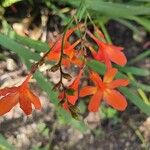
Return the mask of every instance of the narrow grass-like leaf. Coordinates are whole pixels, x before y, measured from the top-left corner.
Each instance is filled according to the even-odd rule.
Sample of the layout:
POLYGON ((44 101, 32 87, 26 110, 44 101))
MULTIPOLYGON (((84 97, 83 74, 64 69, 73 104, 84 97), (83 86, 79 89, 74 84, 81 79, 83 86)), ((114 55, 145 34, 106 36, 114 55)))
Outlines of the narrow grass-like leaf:
POLYGON ((3 0, 2 3, 3 8, 4 7, 8 7, 14 4, 15 3, 20 2, 18 1, 23 1, 21 0, 3 0))
MULTIPOLYGON (((133 17, 128 17, 135 21, 139 24, 143 26, 146 30, 150 32, 150 20, 146 18, 142 17, 132 16, 133 17)), ((149 9, 150 9, 150 8, 149 7, 149 9)))
POLYGON ((84 124, 84 122, 76 120, 73 118, 71 116, 68 112, 61 108, 58 108, 57 111, 57 113, 60 118, 59 119, 60 123, 61 123, 65 124, 63 123, 67 124, 66 123, 77 129, 81 132, 84 133, 86 130, 87 132, 88 127, 84 124))
POLYGON ((150 92, 150 85, 148 85, 134 81, 130 82, 133 84, 131 85, 137 88, 140 88, 145 91, 150 92))
MULTIPOLYGON (((87 66, 91 68, 93 70, 99 73, 99 74, 104 75, 106 71, 106 66, 102 63, 99 62, 95 60, 89 60, 91 61, 87 61, 87 66)), ((119 72, 118 72, 116 76, 118 78, 127 78, 127 76, 119 72)))
POLYGON ((0 34, 0 45, 1 45, 6 48, 13 51, 14 52, 18 55, 19 55, 19 57, 23 58, 23 61, 25 61, 25 59, 30 59, 39 60, 40 56, 38 54, 34 53, 33 54, 30 50, 19 44, 12 39, 5 35, 1 33, 0 34))
POLYGON ((123 67, 117 66, 117 68, 121 71, 125 73, 130 73, 137 76, 149 76, 150 75, 150 71, 146 69, 134 67, 123 67))
POLYGON ((15 34, 14 39, 17 41, 21 44, 25 45, 36 50, 36 51, 43 52, 48 51, 50 48, 47 43, 42 42, 37 40, 34 40, 30 38, 21 36, 17 34, 15 34))
POLYGON ((150 56, 150 49, 146 50, 142 53, 138 55, 134 58, 129 61, 128 64, 129 65, 133 64, 141 60, 142 60, 146 57, 150 56))
MULTIPOLYGON (((106 2, 98 0, 85 0, 86 7, 89 9, 105 15, 116 17, 120 17, 127 18, 130 16, 139 15, 149 15, 150 13, 150 8, 145 6, 135 6, 122 4, 118 3, 106 2)), ((60 1, 64 1, 71 4, 72 5, 78 7, 80 4, 81 0, 72 1, 62 0, 60 1)))
POLYGON ((118 89, 128 98, 126 99, 128 99, 139 108, 140 108, 141 111, 145 113, 149 116, 150 114, 150 106, 144 103, 142 99, 138 96, 130 89, 125 87, 122 87, 118 89))
POLYGON ((48 82, 46 78, 44 78, 44 76, 38 71, 37 71, 34 76, 38 84, 41 88, 41 89, 47 93, 49 98, 50 98, 50 100, 53 104, 57 105, 59 103, 58 96, 58 92, 57 92, 53 90, 52 91, 53 86, 52 83, 48 82))
POLYGON ((140 33, 140 32, 136 26, 134 25, 129 21, 124 19, 117 18, 113 19, 127 27, 135 33, 139 35, 140 33))
POLYGON ((28 46, 30 48, 36 49, 36 51, 40 52, 44 52, 50 49, 47 43, 42 42, 37 40, 34 40, 30 38, 21 36, 17 34, 7 22, 6 20, 2 20, 3 33, 12 39, 23 45, 28 46))
POLYGON ((15 150, 15 147, 10 144, 0 133, 0 150, 15 150))

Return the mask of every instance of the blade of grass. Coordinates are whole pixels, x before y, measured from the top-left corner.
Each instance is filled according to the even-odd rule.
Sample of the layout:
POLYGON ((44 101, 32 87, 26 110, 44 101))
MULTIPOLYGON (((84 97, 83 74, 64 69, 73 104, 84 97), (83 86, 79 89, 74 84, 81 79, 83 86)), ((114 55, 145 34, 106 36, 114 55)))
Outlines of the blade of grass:
POLYGON ((37 60, 41 57, 37 54, 35 53, 32 53, 30 50, 19 44, 12 39, 5 35, 1 33, 0 34, 0 45, 1 45, 6 48, 13 51, 14 52, 19 55, 19 57, 23 58, 23 60, 28 59, 32 59, 37 60))
MULTIPOLYGON (((106 2, 98 0, 85 0, 85 2, 87 9, 89 9, 95 11, 99 13, 104 14, 109 16, 118 17, 128 18, 129 16, 140 15, 149 15, 150 13, 150 8, 145 6, 137 6, 127 5, 119 3, 106 2)), ((66 2, 76 7, 78 7, 80 3, 81 0, 72 1, 62 0, 60 1, 66 2)))
POLYGON ((4 34, 13 39, 19 43, 23 45, 28 46, 30 48, 36 49, 36 51, 40 52, 44 52, 50 49, 47 43, 42 42, 37 40, 34 40, 30 38, 21 36, 17 34, 7 22, 5 19, 5 17, 2 21, 2 25, 4 34))
POLYGON ((143 26, 146 30, 150 32, 150 20, 146 18, 142 17, 132 16, 133 17, 128 17, 131 19, 135 21, 139 24, 143 26))
POLYGON ((42 42, 37 40, 34 40, 30 38, 21 36, 17 34, 15 34, 14 39, 15 40, 21 44, 28 46, 30 48, 32 48, 39 52, 45 52, 49 50, 50 48, 47 43, 42 42))
POLYGON ((149 117, 150 113, 150 106, 144 103, 142 99, 130 89, 125 87, 122 87, 118 89, 128 98, 126 99, 128 99, 134 104, 143 112, 147 114, 149 117))
POLYGON ((139 35, 140 33, 140 32, 137 27, 127 20, 123 19, 117 18, 115 19, 113 19, 127 27, 135 33, 139 35))
POLYGON ((144 83, 139 83, 135 81, 132 81, 131 83, 133 87, 140 88, 145 91, 150 92, 150 86, 148 85, 142 84, 144 83))
MULTIPOLYGON (((150 104, 150 103, 144 91, 140 88, 138 88, 137 91, 143 100, 146 104, 150 104)), ((130 78, 132 81, 136 81, 136 80, 131 73, 128 73, 129 80, 130 78)))
POLYGON ((14 146, 12 145, 0 134, 0 149, 3 150, 16 150, 14 146))
POLYGON ((149 76, 150 75, 150 71, 146 69, 135 67, 121 67, 117 65, 114 66, 124 73, 130 73, 137 76, 149 76))
POLYGON ((128 65, 131 65, 145 58, 146 57, 150 56, 150 49, 146 50, 142 53, 137 56, 129 61, 128 60, 128 65))

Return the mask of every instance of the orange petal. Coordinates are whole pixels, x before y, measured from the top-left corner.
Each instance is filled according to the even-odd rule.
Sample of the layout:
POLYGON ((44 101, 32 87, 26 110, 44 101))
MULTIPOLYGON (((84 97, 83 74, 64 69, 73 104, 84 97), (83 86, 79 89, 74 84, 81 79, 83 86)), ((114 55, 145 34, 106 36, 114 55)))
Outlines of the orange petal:
POLYGON ((59 60, 60 56, 60 52, 55 52, 52 51, 48 54, 47 59, 50 61, 55 61, 59 60))
POLYGON ((95 85, 99 87, 100 86, 103 84, 102 81, 101 77, 98 75, 98 73, 92 71, 90 74, 90 78, 94 83, 95 85))
POLYGON ((107 46, 106 49, 108 55, 111 61, 121 66, 124 66, 125 65, 127 61, 126 57, 122 51, 121 51, 117 49, 121 49, 121 48, 116 46, 110 45, 111 46, 107 46))
POLYGON ((62 63, 66 68, 69 68, 71 64, 70 60, 68 59, 64 59, 63 58, 62 63))
MULTIPOLYGON (((62 41, 62 37, 61 34, 57 40, 56 38, 56 41, 52 43, 51 49, 50 52, 54 52, 59 53, 61 50, 62 41)), ((64 42, 64 49, 66 45, 64 42)))
POLYGON ((74 48, 80 43, 81 39, 78 40, 72 44, 68 43, 71 45, 65 49, 64 48, 64 53, 67 54, 71 59, 73 56, 74 52, 74 48))
POLYGON ((12 93, 16 92, 17 88, 18 87, 10 87, 12 88, 8 88, 0 89, 0 96, 4 96, 10 93, 12 93))
POLYGON ((8 112, 17 104, 18 100, 18 95, 16 94, 10 94, 0 99, 0 116, 1 116, 8 112))
POLYGON ((32 107, 30 99, 25 95, 26 93, 25 94, 21 93, 20 93, 19 97, 19 101, 20 107, 24 112, 26 115, 30 115, 32 112, 32 107))
POLYGON ((75 90, 74 95, 67 95, 67 99, 69 102, 70 103, 73 105, 75 105, 76 102, 78 98, 78 91, 76 91, 75 90))
POLYGON ((69 107, 67 102, 65 101, 62 106, 63 106, 63 108, 67 111, 69 111, 69 107))
POLYGON ((108 55, 105 51, 105 50, 102 49, 101 51, 102 51, 101 59, 104 61, 107 67, 107 69, 111 69, 112 67, 111 62, 108 55))
POLYGON ((112 81, 116 74, 118 70, 115 68, 111 68, 107 70, 104 76, 103 81, 103 82, 108 83, 110 83, 112 81))
POLYGON ((78 58, 77 57, 73 57, 71 61, 72 63, 80 67, 82 67, 83 62, 78 58))
POLYGON ((87 87, 83 87, 80 91, 80 92, 79 96, 82 97, 83 97, 97 93, 96 92, 97 88, 92 86, 85 86, 87 87))
POLYGON ((65 94, 64 92, 60 92, 58 98, 58 99, 62 100, 64 98, 65 94))
POLYGON ((129 80, 123 79, 117 79, 113 81, 108 84, 108 88, 112 89, 122 86, 127 86, 129 84, 129 80))
POLYGON ((32 76, 32 74, 31 73, 27 75, 25 80, 24 81, 20 86, 24 86, 28 85, 28 83, 32 76))
POLYGON ((80 70, 79 74, 78 75, 73 82, 69 87, 75 90, 78 90, 79 83, 82 75, 83 70, 80 70))
POLYGON ((50 53, 51 51, 55 52, 59 52, 61 48, 62 38, 62 36, 60 36, 54 41, 56 42, 49 42, 50 50, 51 48, 50 53))
POLYGON ((28 98, 29 98, 32 104, 34 105, 35 109, 41 109, 41 103, 39 98, 33 93, 31 92, 33 91, 28 90, 27 94, 26 92, 28 98))
POLYGON ((120 111, 124 111, 125 110, 127 106, 127 102, 125 97, 119 92, 115 90, 106 90, 108 91, 104 92, 104 100, 111 106, 116 109, 120 111))
POLYGON ((101 91, 99 91, 93 95, 89 103, 88 107, 89 111, 96 112, 97 112, 102 99, 102 95, 103 95, 101 91))

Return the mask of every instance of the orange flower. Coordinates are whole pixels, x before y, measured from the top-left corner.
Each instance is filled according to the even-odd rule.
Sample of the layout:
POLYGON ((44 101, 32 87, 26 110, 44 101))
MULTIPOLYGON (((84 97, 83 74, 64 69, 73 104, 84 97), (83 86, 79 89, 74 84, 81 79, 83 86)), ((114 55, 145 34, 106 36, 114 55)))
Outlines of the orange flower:
POLYGON ((67 93, 67 99, 69 102, 70 103, 73 105, 75 105, 75 104, 77 100, 79 95, 78 90, 80 81, 82 74, 83 71, 81 69, 78 75, 73 82, 69 87, 69 89, 75 90, 74 91, 73 95, 68 95, 67 93))
MULTIPOLYGON (((69 41, 68 43, 68 39, 74 31, 78 29, 81 25, 79 25, 75 27, 68 30, 66 33, 64 40, 64 49, 63 51, 65 55, 66 53, 67 57, 65 58, 63 58, 62 64, 67 67, 69 67, 71 63, 76 65, 80 66, 82 65, 82 61, 78 58, 78 51, 74 49, 80 42, 81 41, 80 39, 75 42, 72 44, 71 45, 69 41)), ((60 37, 57 41, 57 42, 50 43, 52 46, 53 44, 53 46, 50 52, 47 57, 49 59, 47 60, 54 61, 58 61, 60 58, 62 43, 62 38, 63 38, 61 35, 60 37)))
POLYGON ((104 62, 106 64, 107 68, 111 68, 112 66, 111 67, 111 62, 113 62, 121 66, 124 66, 125 65, 127 61, 126 57, 122 51, 123 49, 124 48, 120 47, 110 44, 105 43, 101 41, 91 33, 92 32, 87 31, 88 35, 96 42, 99 47, 98 52, 96 52, 90 45, 89 48, 91 51, 93 56, 96 60, 104 62))
POLYGON ((20 108, 23 110, 26 115, 30 115, 32 112, 32 104, 34 105, 35 109, 41 109, 41 104, 39 98, 33 94, 29 87, 28 82, 30 79, 32 75, 30 73, 25 80, 21 85, 17 87, 13 87, 9 88, 0 89, 0 116, 3 115, 8 112, 18 103, 20 104, 20 108))
MULTIPOLYGON (((72 93, 73 91, 73 95, 71 95, 68 93, 66 93, 66 99, 67 101, 65 101, 63 106, 66 110, 68 108, 67 105, 68 107, 67 102, 68 102, 72 105, 76 105, 75 104, 78 98, 79 94, 78 90, 80 81, 82 74, 83 71, 81 69, 78 75, 72 83, 68 88, 68 92, 70 89, 72 93)), ((65 94, 63 91, 59 96, 60 99, 63 99, 65 95, 63 94, 65 94)))
POLYGON ((118 91, 114 89, 121 86, 127 86, 129 82, 128 81, 128 80, 123 79, 119 79, 113 80, 117 72, 117 69, 113 68, 112 68, 108 70, 104 76, 103 80, 103 82, 101 78, 97 73, 93 72, 90 73, 90 78, 93 82, 96 85, 94 86, 89 86, 83 87, 80 91, 80 97, 84 97, 89 95, 93 95, 89 103, 88 107, 89 111, 93 111, 94 112, 98 111, 99 106, 103 98, 105 102, 110 105, 114 108, 121 111, 125 110, 127 103, 126 98, 118 91))

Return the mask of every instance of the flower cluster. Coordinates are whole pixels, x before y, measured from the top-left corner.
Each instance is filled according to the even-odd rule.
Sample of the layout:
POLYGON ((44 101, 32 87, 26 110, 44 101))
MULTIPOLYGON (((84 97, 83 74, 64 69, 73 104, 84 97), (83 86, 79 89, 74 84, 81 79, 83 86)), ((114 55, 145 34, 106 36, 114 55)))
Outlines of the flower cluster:
POLYGON ((91 98, 88 105, 88 110, 94 112, 98 111, 98 109, 103 99, 108 105, 109 105, 118 110, 121 111, 125 110, 127 103, 126 98, 118 91, 115 89, 121 86, 126 86, 130 83, 125 79, 114 79, 117 73, 117 69, 113 67, 112 63, 122 66, 126 65, 127 60, 123 52, 123 48, 107 43, 103 34, 97 27, 94 27, 94 31, 97 36, 89 31, 83 24, 81 24, 69 29, 54 42, 49 43, 50 47, 50 51, 45 54, 38 63, 34 64, 31 69, 30 73, 25 80, 20 86, 8 88, 0 89, 0 116, 8 112, 18 103, 20 104, 20 108, 28 115, 32 113, 32 103, 36 109, 41 109, 41 105, 40 101, 37 96, 32 93, 29 87, 29 81, 33 73, 38 69, 39 65, 43 64, 45 60, 48 61, 52 61, 56 63, 50 70, 54 72, 58 70, 60 71, 60 80, 54 87, 55 90, 56 88, 59 92, 60 105, 74 116, 75 116, 77 112, 76 105, 80 98, 90 96, 91 98), (90 59, 94 59, 103 63, 106 65, 106 72, 102 79, 99 74, 86 67, 86 62, 90 60, 90 59), (70 80, 72 79, 72 76, 64 71, 65 70, 70 68, 74 66, 80 70, 78 74, 69 86, 66 86, 63 82, 63 78, 70 80), (88 85, 84 86, 81 83, 81 77, 82 79, 85 71, 89 76, 88 85), (80 32, 81 37, 73 42, 70 42, 70 36, 76 32, 76 31, 80 32), (95 47, 99 47, 96 51, 95 47))
MULTIPOLYGON (((123 48, 107 43, 104 36, 100 30, 95 26, 95 31, 99 37, 97 37, 88 30, 84 31, 84 36, 79 39, 72 44, 69 42, 69 38, 76 30, 83 31, 84 25, 79 25, 68 30, 65 35, 64 42, 61 36, 52 48, 48 56, 48 60, 57 62, 62 57, 61 64, 65 67, 70 68, 71 64, 75 65, 80 69, 79 73, 72 83, 67 87, 63 88, 63 91, 60 91, 59 99, 62 101, 60 102, 64 108, 72 113, 72 110, 74 113, 74 107, 79 99, 86 96, 92 96, 88 106, 88 110, 94 112, 98 111, 102 99, 109 105, 118 110, 121 111, 125 110, 127 103, 126 98, 118 91, 115 89, 121 86, 127 86, 130 82, 126 79, 117 79, 113 80, 118 70, 112 67, 112 62, 118 65, 123 66, 126 64, 127 60, 123 52, 122 53, 123 48), (89 85, 83 87, 80 83, 81 78, 83 75, 84 70, 86 63, 89 59, 94 59, 103 63, 106 65, 107 70, 102 80, 98 73, 88 69, 89 74, 89 78, 95 86, 89 85), (87 41, 87 37, 94 41, 95 44, 87 41), (88 49, 90 52, 92 57, 87 57, 88 49), (96 43, 98 49, 96 52, 95 48, 94 49, 96 43), (79 43, 80 49, 75 48, 79 43), (62 52, 62 42, 64 48, 62 52), (68 57, 63 57, 64 53, 68 57), (70 89, 74 92, 69 93, 70 89)), ((59 62, 53 67, 58 69, 52 70, 54 71, 58 70, 59 62)), ((64 87, 63 82, 61 87, 64 87)), ((60 73, 64 73, 60 71, 60 73)), ((60 86, 60 81, 59 84, 60 86)))

